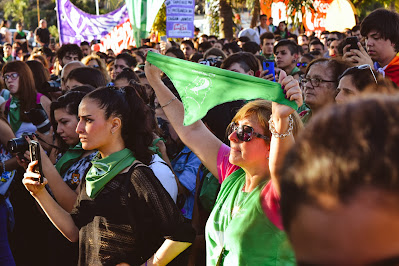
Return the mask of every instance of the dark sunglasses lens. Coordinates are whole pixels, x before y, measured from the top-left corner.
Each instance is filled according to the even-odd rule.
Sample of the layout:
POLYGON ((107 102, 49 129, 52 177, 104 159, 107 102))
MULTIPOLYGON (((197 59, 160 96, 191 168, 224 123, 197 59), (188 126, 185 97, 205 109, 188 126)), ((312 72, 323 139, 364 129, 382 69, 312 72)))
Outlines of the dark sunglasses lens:
POLYGON ((237 138, 242 141, 246 142, 251 140, 252 134, 252 128, 249 127, 244 125, 237 128, 237 138))
POLYGON ((298 63, 296 64, 298 68, 299 67, 301 66, 301 63, 298 63))

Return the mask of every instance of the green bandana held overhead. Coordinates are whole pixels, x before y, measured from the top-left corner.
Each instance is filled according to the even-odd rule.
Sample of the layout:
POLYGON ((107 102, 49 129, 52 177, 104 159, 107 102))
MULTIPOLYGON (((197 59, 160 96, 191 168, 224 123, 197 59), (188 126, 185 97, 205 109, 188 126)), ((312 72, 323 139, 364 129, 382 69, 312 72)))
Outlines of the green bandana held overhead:
POLYGON ((185 126, 189 125, 203 118, 210 109, 220 104, 237 100, 251 100, 260 98, 272 101, 289 106, 296 110, 298 108, 297 104, 286 99, 279 83, 273 82, 252 76, 204 65, 166 56, 151 52, 147 53, 147 61, 161 69, 171 80, 178 92, 183 102, 185 112, 184 121, 185 126))
POLYGON ((86 176, 86 191, 87 195, 91 198, 95 198, 98 194, 104 187, 111 180, 124 169, 131 165, 135 160, 133 153, 128 149, 126 148, 122 150, 114 153, 102 159, 98 159, 99 154, 92 161, 92 166, 89 170, 86 176))
POLYGON ((55 167, 60 174, 62 177, 66 171, 76 162, 78 161, 85 151, 82 147, 82 145, 80 142, 75 146, 71 146, 63 155, 57 162, 55 165, 55 167))

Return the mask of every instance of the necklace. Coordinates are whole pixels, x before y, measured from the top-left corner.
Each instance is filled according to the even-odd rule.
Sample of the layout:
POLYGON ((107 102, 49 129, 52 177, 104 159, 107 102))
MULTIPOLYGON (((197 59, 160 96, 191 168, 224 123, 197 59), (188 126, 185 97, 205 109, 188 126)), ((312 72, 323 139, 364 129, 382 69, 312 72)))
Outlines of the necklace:
POLYGON ((245 203, 246 203, 247 199, 252 192, 245 192, 241 190, 236 197, 234 201, 234 205, 231 211, 231 219, 232 219, 237 216, 240 211, 245 203))

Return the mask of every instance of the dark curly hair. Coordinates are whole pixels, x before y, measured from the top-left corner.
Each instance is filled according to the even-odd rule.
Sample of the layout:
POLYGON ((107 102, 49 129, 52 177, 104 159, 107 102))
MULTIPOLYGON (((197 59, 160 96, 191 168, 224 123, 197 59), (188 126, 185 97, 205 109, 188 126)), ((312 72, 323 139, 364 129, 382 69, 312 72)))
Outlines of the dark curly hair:
POLYGON ((96 101, 101 109, 104 110, 105 118, 108 119, 112 116, 120 117, 122 125, 121 133, 126 148, 131 150, 136 158, 145 164, 150 164, 153 154, 149 148, 152 144, 153 138, 153 133, 152 124, 154 119, 150 107, 148 107, 140 97, 134 88, 129 86, 119 89, 110 86, 108 87, 103 87, 93 91, 85 96, 84 99, 90 99, 96 101))
POLYGON ((57 57, 60 63, 67 53, 76 54, 78 55, 79 62, 83 57, 83 54, 79 46, 75 44, 63 44, 57 52, 57 57))

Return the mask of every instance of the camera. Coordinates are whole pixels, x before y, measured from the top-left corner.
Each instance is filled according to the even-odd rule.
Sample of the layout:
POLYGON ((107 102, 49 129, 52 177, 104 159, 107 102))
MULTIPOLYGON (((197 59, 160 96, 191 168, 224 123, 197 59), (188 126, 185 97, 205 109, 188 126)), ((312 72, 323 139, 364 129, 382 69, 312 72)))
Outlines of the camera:
POLYGON ((34 124, 39 132, 43 134, 48 134, 50 130, 51 126, 51 124, 48 118, 48 116, 41 104, 37 104, 36 108, 34 108, 25 113, 30 121, 34 124))
POLYGON ((222 57, 211 57, 213 58, 209 58, 199 62, 201 64, 209 66, 214 66, 220 68, 220 67, 222 63, 222 59, 223 61, 222 57))
POLYGON ((27 136, 31 139, 33 139, 33 133, 23 133, 21 137, 19 138, 14 138, 8 141, 7 146, 8 151, 9 151, 12 153, 23 153, 29 149, 29 144, 26 140, 25 137, 27 136))
POLYGON ((61 82, 60 77, 59 79, 47 81, 44 82, 42 86, 42 90, 45 92, 56 92, 61 91, 61 82))

